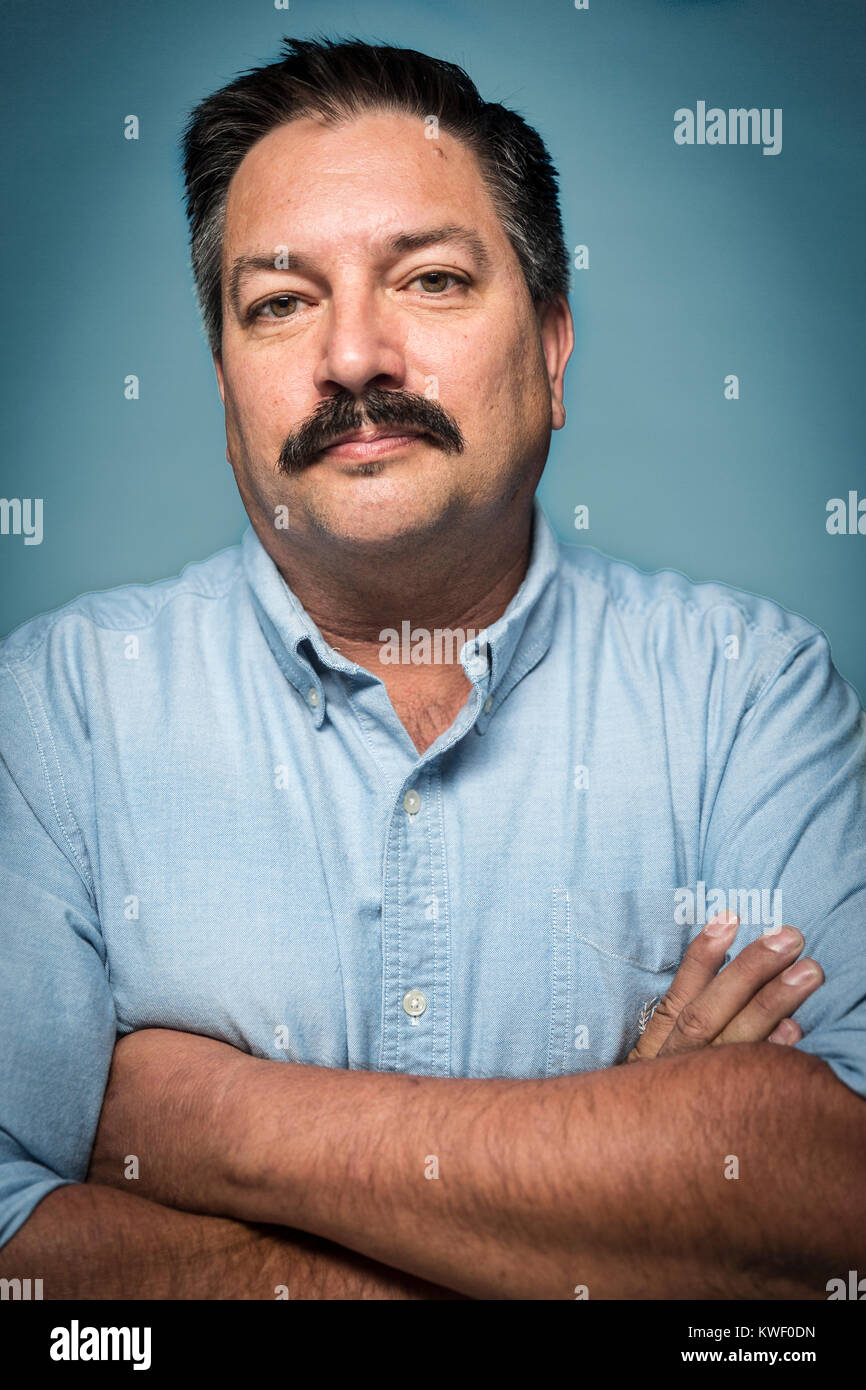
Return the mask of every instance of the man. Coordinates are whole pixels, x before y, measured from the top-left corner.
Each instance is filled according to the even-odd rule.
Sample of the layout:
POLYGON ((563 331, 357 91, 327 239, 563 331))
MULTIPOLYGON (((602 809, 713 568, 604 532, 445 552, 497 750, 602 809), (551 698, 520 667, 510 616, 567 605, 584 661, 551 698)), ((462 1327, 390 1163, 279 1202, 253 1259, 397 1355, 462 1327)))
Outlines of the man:
POLYGON ((826 1282, 866 1256, 864 717, 817 628, 764 599, 559 545, 533 496, 563 412, 563 374, 574 343, 555 176, 541 139, 515 114, 482 101, 461 70, 410 51, 327 41, 286 43, 283 61, 245 75, 198 106, 186 132, 185 161, 194 268, 226 417, 227 453, 252 524, 240 544, 166 582, 87 596, 16 631, 3 648, 4 866, 2 1273, 40 1271, 46 1297, 383 1298, 826 1297, 826 1282))

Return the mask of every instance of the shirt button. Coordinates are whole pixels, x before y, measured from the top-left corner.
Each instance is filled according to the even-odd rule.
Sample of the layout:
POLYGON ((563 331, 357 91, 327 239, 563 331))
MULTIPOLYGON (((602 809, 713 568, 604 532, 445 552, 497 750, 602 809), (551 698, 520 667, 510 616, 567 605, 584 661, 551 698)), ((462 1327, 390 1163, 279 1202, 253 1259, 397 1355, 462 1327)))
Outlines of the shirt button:
POLYGON ((317 691, 313 686, 308 690, 307 699, 310 706, 314 708, 318 706, 319 700, 317 691))
POLYGON ((402 1001, 402 1006, 405 1012, 412 1017, 416 1018, 422 1014, 426 1010, 427 1004, 426 998, 420 990, 416 989, 412 989, 405 994, 402 1001))
POLYGON ((489 713, 492 707, 493 701, 492 696, 488 696, 485 700, 482 707, 485 714, 489 713))
POLYGON ((406 793, 403 799, 403 805, 406 812, 411 815, 417 814, 421 804, 421 798, 416 790, 410 788, 406 793))

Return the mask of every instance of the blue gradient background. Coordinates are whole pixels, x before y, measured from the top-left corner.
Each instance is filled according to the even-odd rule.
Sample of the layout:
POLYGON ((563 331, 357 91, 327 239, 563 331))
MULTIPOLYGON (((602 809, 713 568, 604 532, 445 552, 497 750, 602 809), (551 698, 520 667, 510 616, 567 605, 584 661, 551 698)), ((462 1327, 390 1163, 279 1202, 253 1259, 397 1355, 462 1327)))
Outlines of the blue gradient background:
POLYGON ((465 65, 484 96, 518 108, 543 135, 559 170, 567 241, 590 245, 590 270, 573 274, 578 345, 567 376, 568 427, 555 436, 540 495, 558 532, 649 569, 673 566, 695 579, 716 578, 774 598, 825 629, 839 670, 866 695, 866 536, 830 537, 825 528, 827 499, 866 489, 864 458, 863 326, 866 295, 863 260, 866 6, 853 0, 596 0, 583 13, 568 0, 479 4, 385 0, 365 5, 292 0, 289 11, 238 0, 161 0, 144 5, 7 1, 1 88, 7 134, 0 150, 9 217, 3 259, 3 442, 0 496, 45 498, 43 545, 0 536, 0 633, 87 590, 164 577, 238 539, 246 520, 224 452, 221 406, 193 298, 179 175, 178 136, 190 106, 242 69, 275 59, 281 35, 357 35, 418 48, 465 65), (783 151, 768 158, 756 147, 676 147, 673 111, 702 99, 711 105, 784 108, 783 151), (123 117, 133 112, 142 120, 139 142, 123 139, 123 117), (590 532, 573 531, 576 504, 590 505, 590 532), (741 400, 724 400, 723 377, 740 376, 741 400), (127 373, 141 377, 140 401, 123 399, 127 373))

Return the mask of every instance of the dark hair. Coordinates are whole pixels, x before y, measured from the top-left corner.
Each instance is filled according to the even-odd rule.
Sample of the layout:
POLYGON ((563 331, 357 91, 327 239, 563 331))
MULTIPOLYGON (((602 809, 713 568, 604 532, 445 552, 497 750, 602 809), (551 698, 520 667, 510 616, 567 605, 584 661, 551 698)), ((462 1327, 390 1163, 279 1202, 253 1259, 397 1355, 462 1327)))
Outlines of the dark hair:
POLYGON ((283 40, 281 61, 247 71, 195 106, 186 125, 182 140, 186 214, 189 221, 193 270, 207 338, 214 353, 220 351, 222 328, 221 258, 226 204, 230 181, 248 150, 272 129, 299 117, 312 116, 335 125, 371 109, 404 112, 423 118, 436 116, 440 126, 473 150, 503 227, 515 251, 533 301, 539 304, 569 290, 569 259, 564 240, 557 189, 557 176, 542 138, 517 113, 499 104, 484 102, 468 75, 457 65, 412 50, 353 40, 283 40))

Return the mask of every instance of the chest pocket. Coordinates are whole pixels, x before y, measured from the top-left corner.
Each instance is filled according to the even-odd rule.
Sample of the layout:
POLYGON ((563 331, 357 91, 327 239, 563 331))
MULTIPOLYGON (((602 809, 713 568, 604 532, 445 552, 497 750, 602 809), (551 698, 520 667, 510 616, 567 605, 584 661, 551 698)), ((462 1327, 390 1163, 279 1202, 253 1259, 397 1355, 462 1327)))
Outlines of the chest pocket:
POLYGON ((588 889, 581 885, 556 884, 552 890, 552 997, 546 1075, 553 1076, 608 1067, 622 1061, 641 1035, 641 1020, 647 1019, 674 977, 696 928, 674 924, 674 888, 659 890, 628 890, 588 889))

